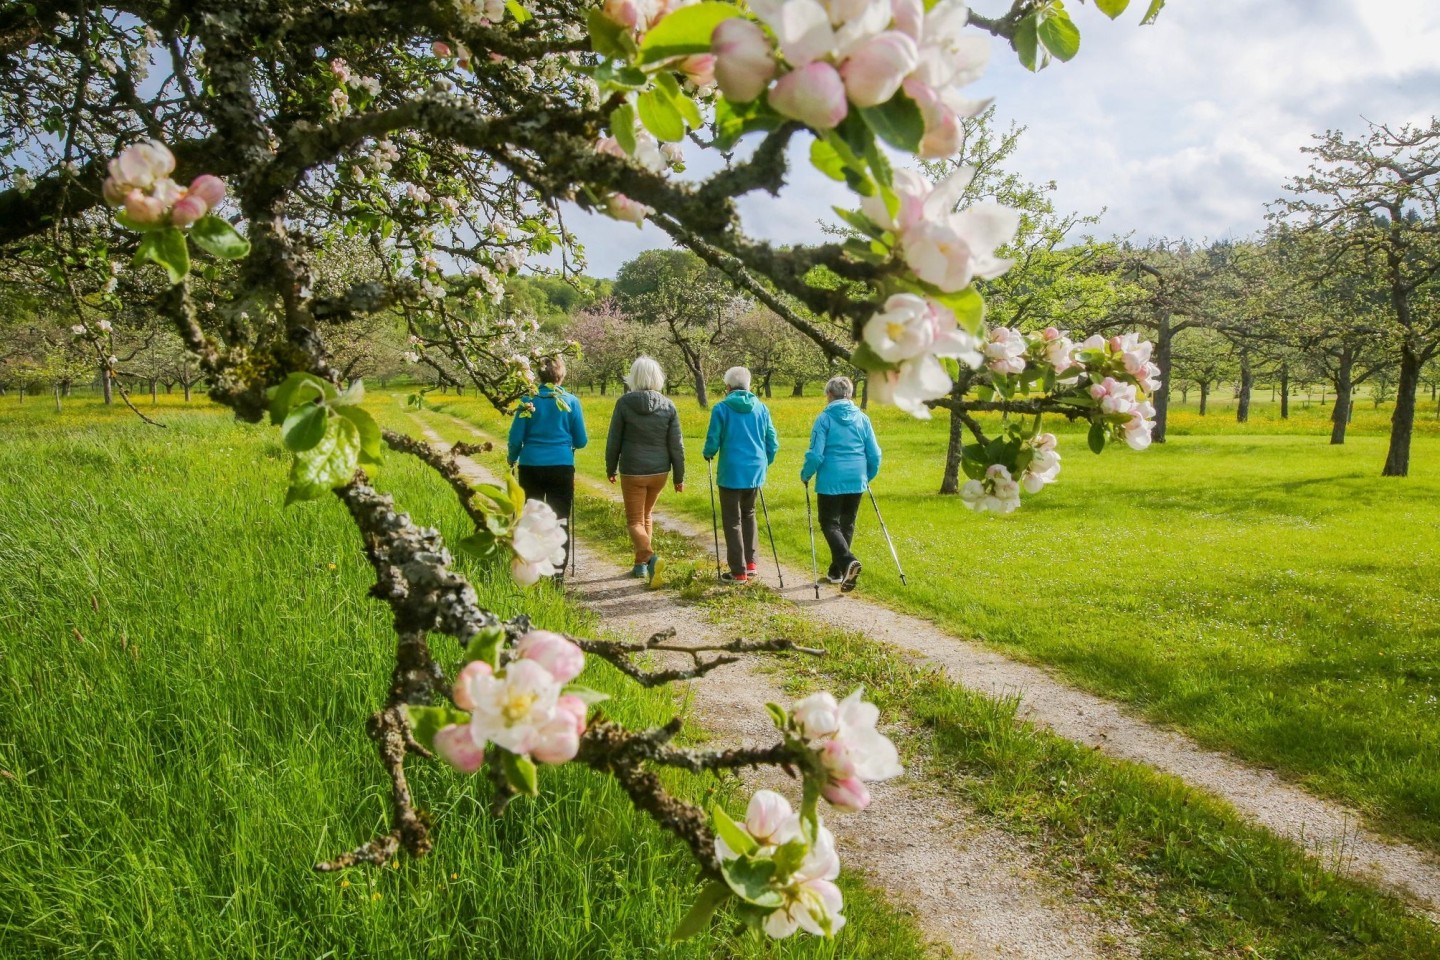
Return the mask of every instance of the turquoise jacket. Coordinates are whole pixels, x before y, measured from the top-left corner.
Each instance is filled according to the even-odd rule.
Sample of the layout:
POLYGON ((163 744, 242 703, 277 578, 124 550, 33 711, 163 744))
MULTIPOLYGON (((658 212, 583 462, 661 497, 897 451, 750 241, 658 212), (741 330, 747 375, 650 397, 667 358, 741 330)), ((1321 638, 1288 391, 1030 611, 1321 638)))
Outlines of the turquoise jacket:
POLYGON ((718 486, 729 489, 749 489, 764 485, 768 465, 773 462, 779 447, 777 435, 768 410, 752 392, 735 389, 713 407, 702 455, 708 461, 719 453, 718 486))
POLYGON ((815 477, 817 494, 861 494, 878 473, 881 463, 881 453, 869 417, 849 399, 832 400, 816 419, 801 473, 802 483, 815 477))
POLYGON ((587 446, 588 438, 579 398, 561 389, 546 383, 533 395, 522 398, 516 410, 508 436, 507 462, 512 465, 516 463, 526 466, 569 466, 574 464, 574 450, 587 446), (523 415, 528 405, 534 408, 528 416, 523 415))

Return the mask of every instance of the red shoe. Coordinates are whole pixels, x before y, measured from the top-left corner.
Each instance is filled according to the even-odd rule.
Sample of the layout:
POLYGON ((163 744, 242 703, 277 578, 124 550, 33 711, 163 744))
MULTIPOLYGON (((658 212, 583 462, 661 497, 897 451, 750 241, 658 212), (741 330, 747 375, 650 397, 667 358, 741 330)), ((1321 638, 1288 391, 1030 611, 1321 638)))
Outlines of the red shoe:
POLYGON ((749 578, 747 574, 741 574, 737 575, 726 571, 721 573, 720 578, 721 582, 726 583, 744 583, 748 582, 749 578))
POLYGON ((754 563, 748 563, 747 566, 747 574, 751 576, 755 575, 757 571, 757 565, 754 563))

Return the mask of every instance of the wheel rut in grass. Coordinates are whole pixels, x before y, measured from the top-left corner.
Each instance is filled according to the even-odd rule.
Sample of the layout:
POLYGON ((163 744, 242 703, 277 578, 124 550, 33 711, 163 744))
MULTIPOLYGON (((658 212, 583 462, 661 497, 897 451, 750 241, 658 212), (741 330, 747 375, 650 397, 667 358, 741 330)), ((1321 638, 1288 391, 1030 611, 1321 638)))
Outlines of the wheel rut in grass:
MULTIPOLYGON (((961 956, 1077 960, 1134 956, 1129 933, 1066 895, 1008 833, 977 825, 970 811, 948 798, 901 779, 872 786, 873 804, 858 815, 828 811, 827 820, 837 838, 844 864, 859 871, 915 920, 929 938, 961 956)), ((701 644, 729 640, 696 609, 629 576, 629 566, 576 540, 578 575, 567 588, 571 598, 600 615, 608 631, 637 640, 674 627, 678 642, 701 644)), ((694 720, 717 746, 773 742, 777 735, 763 705, 788 700, 763 658, 745 657, 683 687, 683 700, 694 720)), ((746 774, 747 787, 775 789, 798 801, 797 785, 778 770, 746 774)), ((461 457, 462 471, 473 481, 495 482, 490 470, 461 457)), ((446 446, 434 431, 420 423, 427 441, 446 446)))
MULTIPOLYGON (((785 588, 772 588, 815 621, 863 635, 894 648, 912 662, 937 668, 956 684, 999 698, 1015 698, 1018 717, 1116 758, 1146 764, 1227 801, 1244 817, 1296 843, 1336 871, 1380 885, 1412 900, 1423 914, 1440 924, 1440 857, 1362 828, 1359 814, 1339 803, 1319 798, 1269 770, 1251 766, 1222 753, 1201 747, 1188 737, 1132 715, 1115 702, 1075 688, 1037 666, 1018 662, 979 644, 950 634, 934 623, 826 585, 816 600, 809 572, 782 565, 785 588)), ((655 522, 711 550, 711 531, 682 518, 656 510, 655 522)), ((597 494, 619 499, 615 492, 583 477, 577 479, 597 494)), ((456 424, 477 436, 488 436, 469 422, 450 416, 456 424)), ((760 570, 767 582, 773 562, 760 570)))

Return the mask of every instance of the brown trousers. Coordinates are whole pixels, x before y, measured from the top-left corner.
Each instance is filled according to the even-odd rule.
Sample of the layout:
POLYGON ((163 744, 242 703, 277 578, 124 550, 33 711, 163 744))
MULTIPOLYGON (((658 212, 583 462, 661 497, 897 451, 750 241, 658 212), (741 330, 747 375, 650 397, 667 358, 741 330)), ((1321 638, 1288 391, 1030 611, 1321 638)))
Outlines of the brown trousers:
POLYGON ((620 480, 628 530, 635 552, 635 564, 642 564, 649 560, 654 551, 652 547, 653 526, 651 514, 654 506, 668 479, 668 472, 650 475, 634 476, 621 475, 620 480))

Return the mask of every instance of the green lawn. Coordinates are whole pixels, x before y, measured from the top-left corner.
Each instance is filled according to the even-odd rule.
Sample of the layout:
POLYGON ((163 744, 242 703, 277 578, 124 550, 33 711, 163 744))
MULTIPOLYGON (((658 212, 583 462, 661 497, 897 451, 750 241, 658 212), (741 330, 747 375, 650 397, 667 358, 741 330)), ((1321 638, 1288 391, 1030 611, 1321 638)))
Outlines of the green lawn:
MULTIPOLYGON (((315 874, 310 864, 368 839, 386 825, 388 799, 363 723, 384 695, 393 645, 386 608, 365 595, 372 578, 353 527, 337 500, 282 509, 286 457, 273 428, 236 425, 219 409, 162 402, 163 431, 143 426, 127 412, 76 400, 58 418, 46 403, 12 404, 0 401, 0 891, 0 956, 8 960, 88 956, 137 958, 498 957, 512 958, 913 957, 922 951, 916 929, 851 877, 846 880, 849 925, 834 944, 796 939, 780 945, 721 934, 671 946, 665 937, 689 905, 695 871, 680 845, 632 810, 611 782, 580 768, 545 769, 539 800, 515 802, 500 821, 487 815, 485 783, 424 763, 413 764, 416 793, 438 817, 437 848, 424 861, 399 860, 394 869, 315 874)), ((417 465, 392 454, 377 479, 417 516, 452 535, 465 529, 452 493, 417 465)), ((484 602, 506 616, 524 608, 551 627, 593 628, 549 588, 521 595, 508 581, 467 564, 484 602)), ((610 710, 637 726, 670 718, 667 694, 638 692, 607 667, 596 664, 585 682, 628 694, 610 710)), ((695 778, 675 782, 697 796, 716 784, 695 778)), ((444 637, 436 645, 452 662, 458 652, 444 637)))
MULTIPOLYGON (((1124 448, 1091 455, 1078 429, 1059 427, 1064 466, 1060 480, 1010 517, 976 516, 957 500, 937 497, 948 426, 944 415, 924 424, 891 409, 871 410, 887 460, 875 487, 911 584, 901 587, 868 505, 862 510, 856 549, 866 561, 863 591, 1028 660, 1044 663, 1088 689, 1132 703, 1149 716, 1182 728, 1202 742, 1284 771, 1318 792, 1352 803, 1380 828, 1440 850, 1440 536, 1440 423, 1428 406, 1418 426, 1410 479, 1381 479, 1390 409, 1360 402, 1346 446, 1328 446, 1328 407, 1296 401, 1284 422, 1269 402, 1256 402, 1249 425, 1233 423, 1233 401, 1212 399, 1212 416, 1198 417, 1192 406, 1174 411, 1171 442, 1139 455, 1124 448)), ((819 399, 786 397, 771 402, 783 446, 766 494, 783 558, 808 567, 809 553, 799 467, 819 399)), ((661 505, 708 521, 709 504, 699 449, 707 416, 680 396, 692 472, 686 495, 665 494, 661 505)), ((583 473, 603 474, 603 440, 613 397, 583 397, 595 443, 579 459, 583 473)), ((477 399, 430 396, 442 408, 499 433, 506 425, 477 399)))

